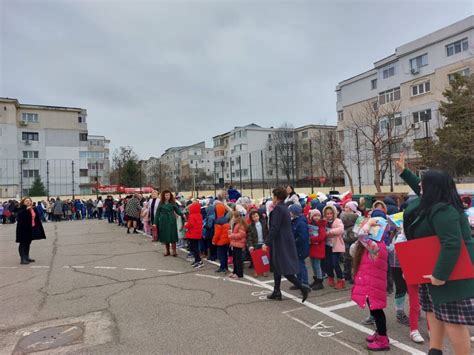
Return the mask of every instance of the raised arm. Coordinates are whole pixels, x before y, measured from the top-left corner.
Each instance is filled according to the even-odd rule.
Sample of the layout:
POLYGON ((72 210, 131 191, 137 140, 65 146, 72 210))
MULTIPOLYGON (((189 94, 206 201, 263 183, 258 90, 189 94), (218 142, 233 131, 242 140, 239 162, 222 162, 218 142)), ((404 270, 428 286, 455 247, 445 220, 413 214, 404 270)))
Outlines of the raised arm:
POLYGON ((395 162, 395 166, 397 170, 400 174, 400 176, 410 187, 415 193, 415 194, 419 196, 421 192, 420 182, 420 178, 408 169, 406 168, 405 159, 405 152, 401 152, 400 155, 399 159, 395 162))

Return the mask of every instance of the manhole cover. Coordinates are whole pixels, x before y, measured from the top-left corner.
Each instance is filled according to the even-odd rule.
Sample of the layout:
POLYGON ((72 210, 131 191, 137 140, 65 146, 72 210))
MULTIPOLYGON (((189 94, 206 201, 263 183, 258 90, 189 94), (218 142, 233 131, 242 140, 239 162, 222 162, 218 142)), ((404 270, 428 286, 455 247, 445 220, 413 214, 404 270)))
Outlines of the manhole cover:
POLYGON ((83 327, 77 324, 72 324, 70 325, 65 325, 47 328, 38 331, 24 337, 17 343, 16 350, 25 353, 31 353, 51 349, 68 345, 82 341, 84 331, 83 327))

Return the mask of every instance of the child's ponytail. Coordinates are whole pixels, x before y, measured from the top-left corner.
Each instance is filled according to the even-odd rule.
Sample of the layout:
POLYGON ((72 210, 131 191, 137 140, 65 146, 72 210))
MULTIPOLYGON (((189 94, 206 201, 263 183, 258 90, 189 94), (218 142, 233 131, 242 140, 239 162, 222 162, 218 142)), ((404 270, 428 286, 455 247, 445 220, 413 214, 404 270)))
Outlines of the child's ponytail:
POLYGON ((362 243, 358 241, 355 246, 355 251, 353 257, 353 274, 355 275, 358 271, 362 258, 364 251, 365 251, 365 247, 362 243))

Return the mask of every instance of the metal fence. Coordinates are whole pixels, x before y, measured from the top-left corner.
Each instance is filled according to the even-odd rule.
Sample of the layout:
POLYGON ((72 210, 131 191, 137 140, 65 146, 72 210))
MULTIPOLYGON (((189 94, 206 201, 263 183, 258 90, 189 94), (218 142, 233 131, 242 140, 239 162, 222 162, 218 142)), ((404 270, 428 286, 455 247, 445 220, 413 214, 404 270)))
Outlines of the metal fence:
POLYGON ((103 162, 97 162, 91 163, 86 160, 60 159, 36 159, 0 159, 0 198, 19 198, 28 195, 35 179, 39 178, 45 187, 47 196, 70 196, 91 194, 98 181, 100 182, 103 175, 103 162))

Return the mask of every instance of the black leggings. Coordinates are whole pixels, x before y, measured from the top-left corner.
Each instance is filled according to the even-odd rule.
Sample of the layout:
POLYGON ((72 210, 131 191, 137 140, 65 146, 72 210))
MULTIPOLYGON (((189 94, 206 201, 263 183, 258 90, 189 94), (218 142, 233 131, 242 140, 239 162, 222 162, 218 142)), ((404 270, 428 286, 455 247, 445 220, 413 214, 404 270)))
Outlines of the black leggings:
POLYGON ((190 250, 194 257, 195 264, 196 263, 201 261, 201 259, 199 249, 198 244, 199 246, 199 240, 195 239, 188 239, 190 250))
POLYGON ((395 285, 396 290, 395 294, 395 298, 399 298, 405 296, 407 292, 407 285, 405 280, 403 277, 402 269, 399 267, 392 267, 391 270, 392 270, 392 274, 395 285))
MULTIPOLYGON (((381 336, 386 336, 387 332, 386 317, 384 312, 383 309, 378 309, 374 310, 370 310, 370 314, 374 319, 375 321, 377 334, 381 336)), ((368 300, 367 303, 370 309, 370 305, 368 300)))
POLYGON ((234 274, 235 274, 240 278, 244 277, 243 276, 243 252, 242 248, 239 248, 233 247, 233 256, 234 274))

